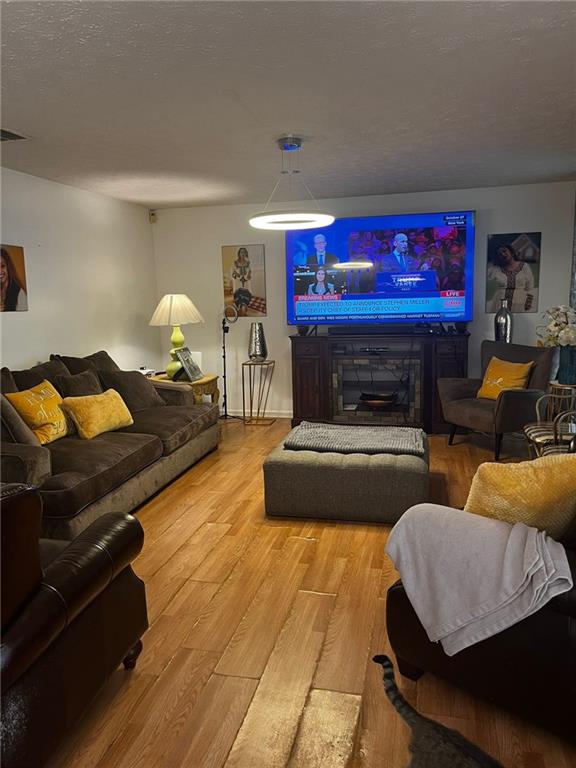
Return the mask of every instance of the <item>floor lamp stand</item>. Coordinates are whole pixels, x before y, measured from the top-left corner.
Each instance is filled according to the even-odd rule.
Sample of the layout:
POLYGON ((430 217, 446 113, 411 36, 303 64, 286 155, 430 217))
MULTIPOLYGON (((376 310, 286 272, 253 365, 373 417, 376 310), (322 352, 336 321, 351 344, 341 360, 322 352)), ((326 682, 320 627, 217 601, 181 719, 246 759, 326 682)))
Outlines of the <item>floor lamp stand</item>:
POLYGON ((243 420, 239 417, 228 414, 227 382, 227 372, 226 349, 226 338, 229 331, 229 321, 225 315, 222 319, 222 345, 223 385, 223 411, 220 418, 226 419, 243 420))

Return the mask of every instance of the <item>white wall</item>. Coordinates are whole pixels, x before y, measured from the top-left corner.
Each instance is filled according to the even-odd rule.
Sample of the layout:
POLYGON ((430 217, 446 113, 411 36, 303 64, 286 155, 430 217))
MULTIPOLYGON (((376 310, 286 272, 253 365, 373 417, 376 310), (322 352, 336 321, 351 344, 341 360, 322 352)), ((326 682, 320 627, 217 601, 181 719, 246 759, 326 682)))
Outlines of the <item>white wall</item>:
POLYGON ((148 322, 158 299, 156 285, 151 226, 145 208, 68 186, 9 170, 2 169, 2 243, 24 246, 27 278, 29 311, 4 313, 1 317, 2 363, 13 368, 25 367, 48 358, 49 353, 83 355, 105 348, 125 368, 161 365, 159 329, 149 327, 148 322))
MULTIPOLYGON (((153 230, 159 295, 168 292, 184 292, 189 294, 207 320, 205 325, 184 327, 189 347, 203 351, 204 371, 221 372, 220 334, 223 303, 221 258, 220 246, 259 243, 265 243, 268 316, 263 319, 270 357, 278 361, 270 404, 271 411, 278 415, 289 415, 291 411, 291 372, 289 335, 296 330, 286 325, 284 239, 283 233, 260 232, 249 227, 247 218, 259 207, 242 205, 161 210, 153 230)), ((474 322, 470 326, 471 374, 477 373, 479 344, 482 339, 493 337, 493 316, 484 313, 486 240, 489 233, 542 231, 542 254, 539 310, 537 314, 515 315, 514 342, 534 344, 536 340, 536 326, 541 323, 541 312, 548 306, 568 302, 576 183, 559 183, 338 199, 321 201, 321 206, 340 216, 476 209, 476 250, 474 322)), ((228 343, 229 405, 236 412, 241 411, 240 365, 247 357, 248 329, 253 318, 242 318, 229 330, 228 343)), ((164 334, 163 345, 168 350, 168 334, 164 334)))

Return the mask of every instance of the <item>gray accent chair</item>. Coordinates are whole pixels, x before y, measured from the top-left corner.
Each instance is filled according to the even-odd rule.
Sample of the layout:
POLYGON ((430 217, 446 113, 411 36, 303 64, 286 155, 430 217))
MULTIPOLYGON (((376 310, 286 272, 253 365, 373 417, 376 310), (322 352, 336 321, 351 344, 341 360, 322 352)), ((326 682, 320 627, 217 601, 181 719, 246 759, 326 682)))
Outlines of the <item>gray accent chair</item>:
POLYGON ((475 379, 453 378, 438 379, 437 386, 445 420, 451 425, 449 444, 451 446, 458 427, 493 435, 494 439, 494 454, 495 462, 499 460, 503 434, 519 431, 527 424, 535 420, 536 401, 547 391, 554 354, 554 349, 511 344, 485 340, 481 347, 482 378, 475 379), (526 390, 504 390, 496 400, 475 397, 492 356, 510 362, 523 363, 534 361, 526 390))

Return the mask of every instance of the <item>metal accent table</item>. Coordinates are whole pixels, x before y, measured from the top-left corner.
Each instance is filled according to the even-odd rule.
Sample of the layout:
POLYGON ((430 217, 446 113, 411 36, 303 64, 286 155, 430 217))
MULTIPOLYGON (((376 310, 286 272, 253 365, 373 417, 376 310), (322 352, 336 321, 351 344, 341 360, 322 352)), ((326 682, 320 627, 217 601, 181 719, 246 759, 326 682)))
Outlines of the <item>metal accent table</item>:
POLYGON ((548 409, 547 418, 554 419, 560 412, 572 410, 576 410, 576 385, 559 384, 556 380, 549 382, 549 387, 548 394, 553 395, 548 404, 548 409))
POLYGON ((242 383, 243 417, 244 423, 250 425, 269 425, 275 422, 275 418, 266 417, 266 410, 275 364, 275 360, 255 361, 250 360, 242 363, 242 383))

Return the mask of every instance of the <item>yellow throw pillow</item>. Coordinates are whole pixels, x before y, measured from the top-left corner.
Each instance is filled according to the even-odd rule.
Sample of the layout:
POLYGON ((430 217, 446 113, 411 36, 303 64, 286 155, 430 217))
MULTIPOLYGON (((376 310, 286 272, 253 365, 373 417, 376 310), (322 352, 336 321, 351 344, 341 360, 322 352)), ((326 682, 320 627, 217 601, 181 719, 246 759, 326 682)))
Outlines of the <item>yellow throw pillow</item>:
POLYGON ((62 402, 62 407, 73 421, 81 438, 90 440, 100 434, 122 428, 134 423, 131 414, 123 400, 117 391, 110 389, 102 394, 79 397, 66 397, 62 402))
POLYGON ((5 393, 6 397, 26 424, 34 433, 42 445, 50 443, 66 435, 68 431, 65 414, 61 408, 62 398, 50 382, 44 380, 33 388, 19 392, 5 393))
POLYGON ((477 398, 483 398, 497 400, 500 394, 503 390, 514 389, 524 389, 526 388, 533 362, 523 363, 514 363, 501 360, 493 356, 487 367, 481 387, 477 394, 477 398))
POLYGON ((551 537, 558 538, 564 534, 576 516, 576 454, 559 454, 514 464, 488 463, 481 464, 473 480, 464 511, 510 523, 520 522, 547 532, 551 537))

